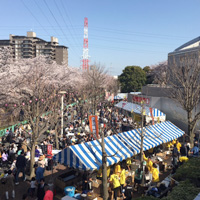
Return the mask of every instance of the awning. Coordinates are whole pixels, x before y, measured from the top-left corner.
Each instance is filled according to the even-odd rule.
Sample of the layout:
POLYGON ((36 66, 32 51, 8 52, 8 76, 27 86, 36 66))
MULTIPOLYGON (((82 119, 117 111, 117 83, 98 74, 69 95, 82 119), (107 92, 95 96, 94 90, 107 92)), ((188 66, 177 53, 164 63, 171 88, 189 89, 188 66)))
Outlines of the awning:
POLYGON ((127 93, 118 93, 115 97, 114 95, 114 100, 124 100, 122 99, 127 98, 127 93))
MULTIPOLYGON (((117 137, 117 133, 116 135, 110 136, 105 138, 105 150, 108 156, 107 159, 107 166, 109 166, 124 160, 134 155, 132 151, 128 148, 126 144, 117 137)), ((96 158, 102 165, 102 152, 101 147, 97 140, 95 140, 90 142, 84 143, 87 145, 91 152, 93 152, 96 157, 96 158)))
POLYGON ((122 100, 124 98, 122 97, 121 97, 117 95, 115 97, 114 95, 114 100, 122 100))
MULTIPOLYGON (((84 143, 85 144, 80 144, 71 146, 63 150, 54 156, 54 160, 62 164, 79 169, 84 170, 92 170, 99 169, 102 165, 102 153, 101 146, 97 140, 92 141, 84 143)), ((113 165, 114 164, 133 156, 133 152, 116 136, 118 135, 113 135, 115 136, 106 137, 104 141, 105 141, 105 149, 108 156, 107 161, 107 166, 113 165)))
MULTIPOLYGON (((82 170, 92 170, 99 169, 102 164, 102 153, 101 146, 96 139, 95 141, 88 142, 81 144, 71 146, 63 150, 54 156, 54 160, 62 164, 64 164, 70 167, 76 168, 82 170)), ((131 131, 130 131, 113 135, 105 138, 105 149, 108 156, 107 159, 107 166, 109 166, 124 160, 131 157, 136 154, 140 153, 141 137, 141 129, 136 129, 131 131)), ((160 145, 161 144, 171 141, 180 137, 185 133, 169 121, 165 122, 159 123, 144 128, 143 135, 144 133, 144 138, 143 147, 144 151, 160 145)))
MULTIPOLYGON (((144 151, 148 150, 155 147, 167 142, 171 141, 180 137, 184 134, 184 131, 183 131, 177 127, 172 123, 169 121, 165 121, 167 122, 157 123, 157 124, 146 127, 144 127, 143 132, 144 137, 143 146, 144 151)), ((130 149, 136 153, 140 153, 141 137, 141 129, 136 129, 134 130, 118 134, 118 136, 130 149)))
MULTIPOLYGON (((141 114, 142 113, 142 109, 141 105, 132 103, 130 102, 121 101, 114 106, 120 108, 121 108, 130 112, 133 112, 137 114, 141 114)), ((152 108, 152 113, 154 117, 166 116, 165 114, 156 108, 152 108)), ((150 107, 144 106, 145 114, 145 115, 150 116, 151 116, 150 107)))
POLYGON ((93 154, 88 148, 85 144, 87 143, 83 144, 74 145, 64 149, 53 157, 54 160, 58 162, 67 166, 82 170, 86 170, 86 171, 98 169, 100 165, 99 161, 96 158, 93 154))

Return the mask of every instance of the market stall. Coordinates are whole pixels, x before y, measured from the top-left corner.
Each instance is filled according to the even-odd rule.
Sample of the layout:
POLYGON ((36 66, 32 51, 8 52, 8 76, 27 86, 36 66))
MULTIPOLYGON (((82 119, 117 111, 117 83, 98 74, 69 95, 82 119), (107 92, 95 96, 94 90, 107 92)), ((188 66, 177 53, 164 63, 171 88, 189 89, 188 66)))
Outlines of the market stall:
MULTIPOLYGON (((148 123, 153 120, 155 121, 162 122, 166 121, 166 115, 162 112, 156 108, 151 108, 147 106, 144 106, 143 109, 144 113, 143 113, 145 116, 147 124, 148 123)), ((142 106, 138 104, 136 104, 129 102, 121 101, 115 105, 115 107, 120 108, 124 110, 135 114, 134 117, 137 122, 137 119, 140 120, 138 117, 139 116, 141 116, 142 110, 142 106)))
MULTIPOLYGON (((90 171, 90 172, 101 169, 102 163, 102 151, 100 143, 96 140, 88 142, 71 146, 63 150, 54 156, 54 160, 69 167, 76 169, 80 172, 81 171, 90 171)), ((112 166, 136 155, 140 153, 141 145, 141 129, 135 129, 130 131, 117 134, 105 138, 105 149, 108 156, 107 159, 107 166, 112 166)), ((157 123, 157 124, 145 127, 143 131, 144 136, 143 147, 144 151, 151 149, 160 145, 178 138, 182 136, 185 133, 169 121, 165 121, 167 122, 157 123)), ((127 176, 133 177, 136 168, 131 166, 132 169, 130 175, 127 172, 127 176)), ((131 163, 138 167, 137 163, 131 163)), ((68 179, 66 175, 65 178, 62 180, 68 179)), ((71 182, 75 183, 72 179, 71 182)), ((73 176, 77 178, 77 175, 73 176)), ((65 187, 68 184, 64 184, 65 187)), ((99 188, 99 184, 97 184, 99 188)))
MULTIPOLYGON (((77 169, 84 170, 91 170, 100 169, 102 162, 102 152, 101 147, 97 140, 92 141, 84 143, 71 146, 63 150, 54 156, 54 160, 58 162, 77 169)), ((141 135, 141 129, 134 129, 134 130, 126 132, 113 135, 105 138, 105 147, 107 155, 108 155, 107 166, 109 166, 131 157, 139 153, 140 151, 141 138, 140 133, 141 135)), ((168 121, 145 127, 143 131, 144 133, 144 144, 143 148, 145 151, 178 138, 182 136, 184 132, 169 121, 168 121)))

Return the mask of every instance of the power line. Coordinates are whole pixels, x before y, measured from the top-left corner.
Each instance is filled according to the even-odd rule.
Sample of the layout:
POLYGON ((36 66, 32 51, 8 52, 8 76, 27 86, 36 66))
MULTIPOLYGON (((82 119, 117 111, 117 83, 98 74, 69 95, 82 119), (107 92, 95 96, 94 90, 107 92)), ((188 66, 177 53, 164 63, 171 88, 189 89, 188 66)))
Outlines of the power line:
MULTIPOLYGON (((65 24, 65 25, 67 28, 69 32, 72 37, 72 38, 77 45, 79 45, 75 39, 72 33, 71 32, 71 31, 66 22, 61 12, 61 11, 58 6, 56 2, 56 0, 54 0, 54 2, 63 20, 65 24)), ((67 14, 65 11, 66 15, 67 15, 67 14)), ((62 4, 62 1, 61 2, 62 4)))
MULTIPOLYGON (((44 2, 49 11, 57 24, 59 27, 61 31, 68 41, 70 45, 70 42, 67 37, 62 28, 58 22, 56 18, 50 8, 46 2, 46 0, 44 0, 44 2)), ((74 50, 73 48, 72 51, 73 49, 73 53, 77 54, 74 50)))
POLYGON ((134 51, 134 52, 139 53, 143 53, 145 52, 155 54, 155 53, 157 54, 159 53, 166 54, 166 52, 154 51, 145 50, 139 49, 135 49, 135 50, 128 48, 110 47, 112 46, 107 47, 109 46, 94 45, 91 44, 91 46, 90 44, 91 48, 99 48, 97 49, 101 48, 105 50, 103 51, 107 50, 111 50, 120 51, 126 52, 125 51, 130 53, 134 51))
POLYGON ((53 30, 55 30, 55 31, 57 34, 55 35, 60 35, 56 32, 58 31, 55 29, 53 27, 50 21, 46 15, 44 13, 39 5, 36 0, 34 0, 35 3, 41 12, 42 14, 51 26, 49 26, 53 28, 53 30))
MULTIPOLYGON (((100 40, 103 41, 115 42, 120 43, 121 40, 121 43, 124 43, 125 41, 130 44, 132 43, 133 44, 137 43, 142 44, 140 43, 145 43, 146 46, 148 44, 146 43, 152 44, 153 47, 154 46, 156 45, 154 44, 163 45, 161 46, 165 45, 169 46, 171 44, 167 43, 160 43, 160 42, 158 43, 146 41, 135 40, 127 39, 117 38, 111 37, 101 36, 91 35, 91 37, 89 38, 94 39, 98 39, 99 42, 100 40)), ((149 46, 152 46, 150 44, 149 46)))
POLYGON ((21 0, 21 1, 26 8, 30 13, 34 19, 38 22, 44 31, 50 36, 49 32, 47 31, 46 30, 42 25, 40 22, 34 15, 31 11, 26 5, 23 0, 21 0))
POLYGON ((159 34, 148 33, 136 32, 127 31, 115 29, 102 28, 98 27, 92 27, 90 28, 98 31, 100 30, 102 31, 104 30, 106 32, 115 32, 115 34, 118 32, 123 34, 132 35, 136 35, 141 36, 141 35, 145 36, 154 37, 164 37, 178 39, 188 39, 188 37, 180 36, 165 35, 159 34))

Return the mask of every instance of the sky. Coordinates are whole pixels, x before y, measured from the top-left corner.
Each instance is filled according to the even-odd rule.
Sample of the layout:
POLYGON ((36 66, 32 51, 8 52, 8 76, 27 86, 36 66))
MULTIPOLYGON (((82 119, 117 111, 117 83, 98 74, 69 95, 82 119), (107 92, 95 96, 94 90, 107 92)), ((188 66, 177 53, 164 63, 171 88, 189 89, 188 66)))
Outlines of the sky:
POLYGON ((200 0, 167 0, 163 1, 159 0, 0 0, 1 6, 0 19, 0 39, 9 39, 9 34, 20 35, 26 35, 27 31, 34 31, 39 38, 49 41, 51 36, 57 37, 60 45, 68 46, 69 50, 69 66, 74 67, 80 67, 83 51, 84 17, 88 17, 88 40, 90 60, 90 64, 97 64, 103 66, 110 75, 120 75, 125 67, 135 65, 142 67, 154 65, 160 62, 167 60, 168 53, 173 51, 183 44, 199 36, 200 36, 200 28, 199 24, 200 14, 200 0))

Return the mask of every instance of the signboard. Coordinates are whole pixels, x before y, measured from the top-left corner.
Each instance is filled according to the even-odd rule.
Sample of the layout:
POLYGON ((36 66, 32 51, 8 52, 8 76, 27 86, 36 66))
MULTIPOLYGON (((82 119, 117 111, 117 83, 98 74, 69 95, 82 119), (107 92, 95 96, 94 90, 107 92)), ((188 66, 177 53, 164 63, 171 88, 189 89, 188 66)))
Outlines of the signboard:
POLYGON ((48 155, 52 155, 52 145, 48 144, 47 147, 47 153, 48 155))
POLYGON ((141 103, 143 100, 145 104, 149 104, 150 103, 150 99, 148 98, 143 97, 139 96, 135 96, 135 94, 132 98, 133 102, 140 103, 141 103))
POLYGON ((122 103, 122 107, 123 109, 126 105, 126 103, 122 103))
POLYGON ((96 115, 91 115, 93 116, 89 116, 89 124, 91 132, 96 135, 97 138, 99 138, 98 122, 98 119, 96 115))
POLYGON ((47 144, 49 145, 42 145, 43 153, 44 154, 45 154, 47 158, 51 158, 53 154, 52 155, 53 148, 51 144, 47 144))

